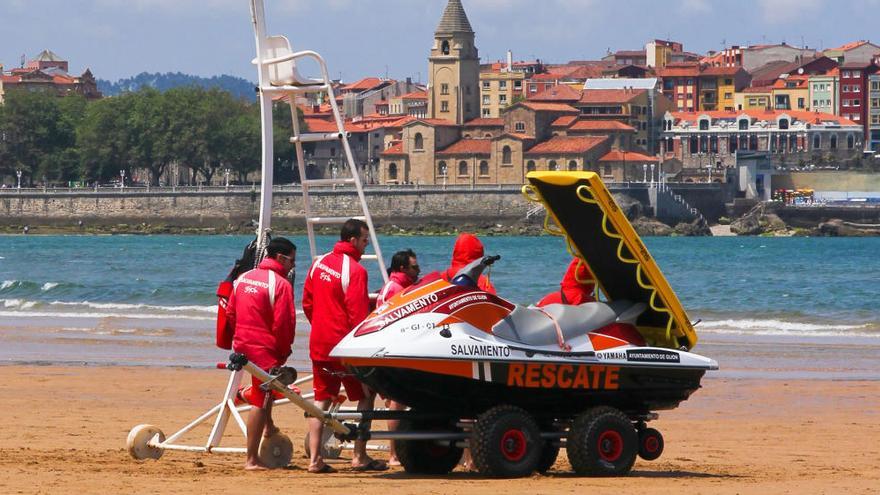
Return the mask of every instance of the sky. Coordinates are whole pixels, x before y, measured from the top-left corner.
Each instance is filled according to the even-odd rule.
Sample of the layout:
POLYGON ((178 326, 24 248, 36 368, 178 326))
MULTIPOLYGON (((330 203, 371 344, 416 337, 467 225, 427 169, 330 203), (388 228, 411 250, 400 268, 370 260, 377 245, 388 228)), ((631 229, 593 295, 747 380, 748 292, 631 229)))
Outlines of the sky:
MULTIPOLYGON (((641 49, 649 39, 662 38, 683 42, 685 50, 701 53, 726 46, 782 42, 818 48, 831 48, 853 40, 868 39, 880 44, 880 0, 461 0, 476 34, 476 43, 483 62, 505 59, 508 48, 516 60, 537 59, 550 63, 601 58, 610 49, 641 49)), ((19 65, 22 53, 29 59, 44 49, 50 49, 70 62, 70 71, 77 75, 89 67, 96 77, 113 81, 143 72, 182 72, 206 77, 227 74, 257 80, 251 60, 255 55, 248 0, 0 0, 0 63, 8 70, 19 65)), ((426 83, 427 57, 446 0, 265 0, 270 33, 287 35, 296 49, 313 49, 325 57, 333 77, 349 82, 368 76, 407 78, 426 83)))

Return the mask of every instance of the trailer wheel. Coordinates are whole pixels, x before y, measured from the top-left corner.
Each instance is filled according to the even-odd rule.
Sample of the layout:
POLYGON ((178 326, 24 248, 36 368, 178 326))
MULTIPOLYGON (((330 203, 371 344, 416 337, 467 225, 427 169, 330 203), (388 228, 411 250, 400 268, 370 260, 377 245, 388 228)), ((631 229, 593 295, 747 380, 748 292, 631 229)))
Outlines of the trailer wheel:
POLYGON ((282 468, 289 465, 293 454, 293 445, 289 437, 281 433, 277 433, 269 437, 262 438, 258 452, 258 457, 264 464, 270 468, 282 468))
POLYGON ((126 444, 128 452, 133 458, 138 460, 149 459, 159 459, 164 453, 163 449, 150 445, 151 440, 157 438, 157 443, 165 442, 165 435, 160 429, 152 425, 146 424, 142 424, 132 428, 127 438, 126 444))
POLYGON ((470 444, 473 461, 480 473, 494 477, 521 477, 530 475, 538 468, 545 445, 540 436, 540 430, 533 417, 524 410, 510 405, 500 405, 490 409, 478 417, 473 430, 470 444))
MULTIPOLYGON (((325 427, 322 436, 321 452, 324 459, 339 459, 342 451, 342 444, 334 435, 332 430, 325 427)), ((306 431, 304 438, 304 450, 306 458, 310 458, 310 432, 306 431)))
POLYGON ((635 429, 627 416, 615 408, 602 406, 591 409, 577 417, 571 427, 567 443, 567 452, 571 465, 578 474, 597 476, 619 476, 627 474, 633 467, 638 449, 638 439, 635 429))
MULTIPOLYGON (((408 440, 397 439, 393 440, 398 459, 406 472, 412 474, 446 474, 452 471, 457 465, 462 457, 463 449, 456 446, 454 441, 441 442, 429 440, 408 440)), ((451 422, 403 419, 399 423, 396 432, 422 432, 435 430, 442 431, 458 430, 451 422)))
POLYGON ((655 460, 661 456, 664 448, 664 442, 662 434, 657 430, 653 428, 645 428, 639 432, 638 437, 639 446, 638 455, 643 459, 649 461, 655 460))

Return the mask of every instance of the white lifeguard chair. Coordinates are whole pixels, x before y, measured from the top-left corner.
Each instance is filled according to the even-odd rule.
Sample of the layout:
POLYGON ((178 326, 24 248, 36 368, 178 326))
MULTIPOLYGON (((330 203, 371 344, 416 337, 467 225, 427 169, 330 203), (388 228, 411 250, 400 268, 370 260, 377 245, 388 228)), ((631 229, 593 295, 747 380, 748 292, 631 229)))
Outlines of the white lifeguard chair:
MULTIPOLYGON (((252 62, 257 65, 258 72, 262 135, 261 199, 257 251, 259 259, 264 251, 268 234, 271 230, 274 149, 273 144, 273 102, 277 96, 286 96, 291 110, 293 134, 289 140, 294 143, 302 188, 305 217, 312 261, 318 256, 315 239, 315 225, 343 224, 350 216, 317 215, 312 206, 309 191, 312 186, 354 186, 354 190, 342 188, 333 190, 335 194, 357 194, 362 214, 354 217, 365 221, 369 227, 374 254, 365 254, 361 259, 377 261, 384 283, 388 277, 358 171, 354 161, 325 62, 319 54, 310 50, 293 52, 289 40, 281 35, 267 35, 263 0, 249 0, 256 44, 256 57, 252 62), (351 177, 324 179, 306 179, 303 142, 340 141, 351 177), (302 133, 297 116, 296 95, 322 92, 328 96, 338 132, 327 133, 302 133), (304 77, 297 69, 296 60, 311 57, 321 69, 321 80, 304 77)), ((252 406, 236 403, 236 396, 245 373, 251 373, 268 383, 272 378, 257 368, 246 366, 233 369, 220 402, 187 425, 168 437, 156 426, 144 424, 133 427, 127 439, 128 452, 136 459, 158 459, 167 450, 213 453, 244 453, 246 448, 221 446, 221 441, 230 419, 234 420, 243 435, 247 436, 246 425, 241 415, 252 406), (207 442, 195 445, 183 443, 181 438, 199 426, 213 421, 207 442)), ((259 456, 269 466, 277 467, 288 465, 294 448, 286 436, 278 435, 262 441, 259 456)), ((322 444, 326 458, 337 458, 342 449, 352 449, 352 443, 338 441, 332 434, 348 431, 335 418, 324 432, 322 444)), ((293 403, 316 418, 326 414, 311 404, 312 393, 303 394, 275 386, 275 390, 287 397, 275 401, 275 405, 293 403)), ((330 414, 338 414, 345 409, 338 402, 331 405, 330 414)), ((294 386, 311 381, 310 375, 297 380, 294 386)), ((383 446, 367 445, 369 450, 387 450, 383 446)))
POLYGON ((357 167, 355 163, 333 89, 333 85, 324 59, 316 52, 309 50, 294 52, 288 39, 280 35, 267 35, 266 19, 263 0, 251 0, 251 10, 256 46, 256 57, 253 61, 258 70, 258 89, 261 108, 262 128, 262 201, 257 235, 261 246, 271 226, 273 151, 272 104, 278 96, 286 97, 291 110, 293 134, 289 140, 295 145, 297 163, 302 189, 305 220, 312 260, 318 256, 315 240, 315 225, 343 224, 350 216, 324 215, 314 210, 311 200, 310 188, 322 186, 354 186, 354 190, 336 189, 337 194, 357 193, 362 215, 353 217, 365 221, 369 227, 374 254, 366 254, 360 259, 377 261, 383 281, 387 282, 387 273, 357 167), (307 179, 303 143, 334 141, 341 142, 350 177, 335 177, 327 179, 307 179), (297 117, 296 96, 311 93, 325 93, 331 106, 337 132, 323 133, 302 133, 297 117), (297 60, 312 59, 320 67, 321 79, 316 79, 303 76, 297 68, 297 60))

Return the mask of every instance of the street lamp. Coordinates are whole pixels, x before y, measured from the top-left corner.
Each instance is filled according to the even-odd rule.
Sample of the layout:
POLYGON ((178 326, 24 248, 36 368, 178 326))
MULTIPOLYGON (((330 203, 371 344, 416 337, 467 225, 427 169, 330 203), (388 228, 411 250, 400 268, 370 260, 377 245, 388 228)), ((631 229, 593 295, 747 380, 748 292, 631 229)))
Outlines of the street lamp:
POLYGON ((21 181, 22 173, 23 173, 21 169, 17 169, 16 171, 17 181, 18 179, 17 185, 17 189, 21 190, 21 181))
POLYGON ((651 163, 653 164, 650 164, 650 181, 652 188, 654 184, 654 174, 655 164, 651 163))
POLYGON ((225 187, 228 192, 229 184, 229 179, 231 170, 229 168, 225 168, 224 170, 225 180, 225 187))
POLYGON ((123 189, 124 189, 125 171, 126 170, 122 169, 119 171, 120 175, 120 188, 123 189))
POLYGON ((647 164, 643 164, 643 182, 647 183, 647 174, 648 166, 647 164))

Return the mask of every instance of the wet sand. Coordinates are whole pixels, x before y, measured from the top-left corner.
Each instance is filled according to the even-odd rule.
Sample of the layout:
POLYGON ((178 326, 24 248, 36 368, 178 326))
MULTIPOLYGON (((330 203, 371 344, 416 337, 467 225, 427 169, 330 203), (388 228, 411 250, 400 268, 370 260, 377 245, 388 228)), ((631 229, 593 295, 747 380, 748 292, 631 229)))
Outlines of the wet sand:
MULTIPOLYGON (((354 493, 375 494, 402 493, 657 493, 661 494, 876 493, 880 480, 880 437, 876 426, 880 417, 880 381, 705 379, 704 388, 678 409, 664 412, 652 425, 665 433, 666 449, 659 461, 638 460, 631 475, 621 478, 581 478, 571 474, 564 453, 548 476, 535 475, 521 480, 492 480, 459 470, 445 477, 412 477, 397 468, 386 473, 351 473, 345 463, 337 464, 341 472, 330 475, 308 475, 302 449, 303 413, 289 405, 276 410, 279 425, 293 439, 295 450, 293 465, 288 469, 257 473, 243 472, 241 455, 168 452, 158 461, 134 461, 125 450, 126 433, 137 423, 152 423, 169 435, 218 401, 227 378, 226 371, 158 368, 27 366, 4 366, 0 368, 0 389, 7 405, 0 430, 0 493, 215 493, 235 490, 244 493, 354 493)), ((192 443, 203 443, 209 434, 206 427, 191 434, 192 443)), ((227 436, 224 445, 243 446, 240 433, 227 436)))

